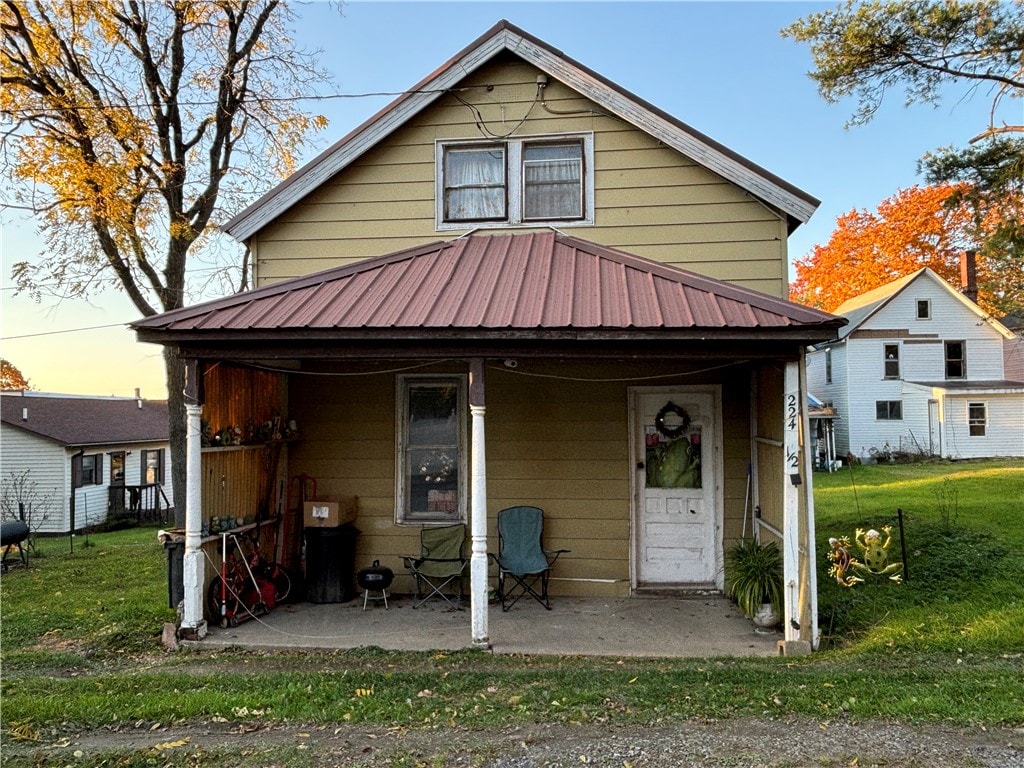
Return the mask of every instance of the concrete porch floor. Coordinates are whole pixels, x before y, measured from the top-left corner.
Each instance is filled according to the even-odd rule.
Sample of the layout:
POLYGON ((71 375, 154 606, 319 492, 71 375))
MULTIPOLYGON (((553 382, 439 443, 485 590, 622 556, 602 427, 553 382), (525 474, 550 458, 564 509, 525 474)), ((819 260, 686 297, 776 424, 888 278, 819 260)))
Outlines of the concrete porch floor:
MULTIPOLYGON (((683 597, 637 596, 629 598, 553 598, 550 612, 534 600, 519 602, 506 613, 496 604, 489 605, 488 630, 493 653, 514 654, 664 657, 765 656, 778 654, 779 632, 761 633, 725 598, 718 596, 683 597)), ((362 592, 357 599, 345 603, 323 604, 300 603, 278 606, 271 613, 225 629, 214 626, 198 646, 204 648, 235 646, 250 649, 347 649, 374 646, 389 650, 457 650, 471 647, 471 618, 467 600, 464 610, 456 611, 434 600, 413 610, 411 596, 390 596, 388 609, 380 602, 371 601, 364 612, 362 592)))

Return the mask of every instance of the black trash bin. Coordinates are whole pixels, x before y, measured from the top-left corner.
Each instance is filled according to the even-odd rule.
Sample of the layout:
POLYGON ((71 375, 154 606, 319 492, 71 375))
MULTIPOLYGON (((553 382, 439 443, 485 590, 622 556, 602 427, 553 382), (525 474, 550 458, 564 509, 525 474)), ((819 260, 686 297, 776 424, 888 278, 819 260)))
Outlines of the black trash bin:
POLYGON ((171 540, 164 541, 164 547, 167 554, 168 602, 170 608, 176 608, 184 600, 183 570, 184 540, 171 540))
POLYGON ((312 603, 335 603, 352 601, 357 595, 354 584, 356 541, 359 531, 352 525, 323 528, 305 528, 305 556, 306 600, 312 603))

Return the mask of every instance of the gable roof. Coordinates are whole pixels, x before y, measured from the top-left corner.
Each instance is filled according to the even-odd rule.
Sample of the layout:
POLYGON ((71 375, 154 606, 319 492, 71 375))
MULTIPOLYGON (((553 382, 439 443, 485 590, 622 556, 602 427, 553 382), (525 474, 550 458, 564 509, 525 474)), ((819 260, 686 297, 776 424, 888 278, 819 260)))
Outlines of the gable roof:
POLYGON ((239 339, 332 339, 355 338, 421 339, 441 338, 476 339, 683 338, 705 339, 710 333, 719 338, 833 338, 842 320, 824 312, 557 232, 493 235, 472 235, 404 250, 137 321, 133 325, 141 339, 160 342, 214 338, 216 334, 239 339))
POLYGON ((275 218, 283 213, 441 97, 461 80, 505 51, 510 52, 557 79, 631 125, 645 132, 785 213, 790 220, 790 231, 810 218, 820 201, 562 53, 503 19, 451 59, 258 200, 228 221, 222 228, 240 241, 244 241, 275 218))
POLYGON ((4 424, 51 440, 65 446, 145 443, 169 440, 168 410, 166 401, 138 400, 131 398, 98 398, 53 396, 49 395, 3 393, 0 399, 0 420, 4 424))
POLYGON ((1013 333, 983 310, 974 302, 955 289, 945 280, 929 268, 925 267, 915 272, 848 300, 834 310, 834 314, 845 317, 850 323, 840 331, 840 339, 844 338, 861 326, 869 319, 912 285, 922 280, 931 280, 984 321, 988 322, 994 329, 1007 338, 1013 338, 1013 333))

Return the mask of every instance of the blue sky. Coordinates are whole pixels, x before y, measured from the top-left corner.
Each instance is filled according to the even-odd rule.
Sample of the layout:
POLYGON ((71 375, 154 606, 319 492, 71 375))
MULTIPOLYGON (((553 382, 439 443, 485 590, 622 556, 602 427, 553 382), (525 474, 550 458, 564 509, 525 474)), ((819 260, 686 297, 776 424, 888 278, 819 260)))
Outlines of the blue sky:
MULTIPOLYGON (((905 108, 903 92, 893 91, 870 125, 845 129, 856 103, 826 104, 806 74, 813 66, 808 47, 782 38, 778 31, 800 17, 836 4, 763 2, 565 2, 347 2, 340 13, 332 3, 298 5, 297 42, 304 47, 322 49, 321 64, 333 74, 337 93, 396 92, 413 85, 503 18, 823 201, 818 210, 790 239, 790 258, 798 258, 828 240, 838 216, 854 208, 873 210, 896 191, 922 182, 915 170, 918 157, 935 147, 964 144, 986 126, 991 99, 988 93, 953 87, 939 108, 920 105, 905 108)), ((32 301, 2 289, 2 355, 22 370, 35 389, 80 394, 131 395, 136 386, 148 397, 165 397, 160 347, 135 343, 133 334, 121 327, 65 334, 56 331, 132 321, 139 315, 125 298, 110 291, 87 302, 32 301)), ((390 101, 388 97, 334 99, 309 105, 331 119, 316 148, 321 150, 390 101)), ((0 253, 3 289, 10 286, 10 264, 38 252, 41 246, 31 222, 10 211, 0 214, 0 253)))

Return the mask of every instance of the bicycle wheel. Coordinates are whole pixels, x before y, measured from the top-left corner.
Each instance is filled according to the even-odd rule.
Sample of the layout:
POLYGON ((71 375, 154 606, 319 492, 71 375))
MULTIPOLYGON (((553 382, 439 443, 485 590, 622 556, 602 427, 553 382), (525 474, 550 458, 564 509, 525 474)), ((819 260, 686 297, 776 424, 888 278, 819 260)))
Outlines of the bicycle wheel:
POLYGON ((234 619, 238 609, 238 599, 229 588, 222 600, 222 578, 218 575, 211 582, 207 592, 207 600, 210 617, 213 621, 218 622, 222 628, 226 628, 234 619))

